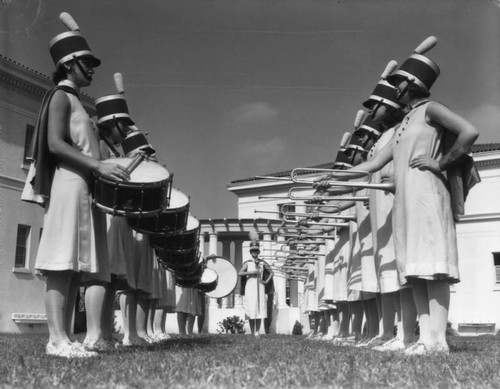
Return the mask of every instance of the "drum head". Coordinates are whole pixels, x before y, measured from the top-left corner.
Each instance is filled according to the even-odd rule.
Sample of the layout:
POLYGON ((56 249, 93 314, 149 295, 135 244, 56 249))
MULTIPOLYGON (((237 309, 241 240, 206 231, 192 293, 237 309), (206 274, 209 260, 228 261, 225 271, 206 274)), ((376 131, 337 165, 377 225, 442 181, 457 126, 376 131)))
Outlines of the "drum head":
POLYGON ((198 220, 189 214, 188 217, 186 228, 186 232, 188 231, 192 231, 198 229, 200 225, 198 220))
POLYGON ((167 210, 172 209, 176 209, 188 207, 190 201, 188 196, 179 190, 175 188, 171 188, 171 193, 169 205, 166 209, 167 210))
MULTIPOLYGON (((161 182, 169 179, 170 175, 169 171, 164 167, 156 162, 150 161, 145 160, 138 165, 132 172, 130 175, 130 180, 127 182, 134 183, 150 183, 161 182)), ((120 157, 122 158, 110 158, 102 161, 106 163, 111 163, 118 164, 126 168, 133 160, 133 158, 120 157)))
POLYGON ((232 293, 235 288, 237 284, 238 276, 236 269, 230 261, 223 257, 217 256, 212 257, 206 261, 206 265, 207 269, 213 269, 217 274, 218 278, 218 282, 216 288, 212 291, 205 294, 212 298, 222 298, 227 296, 232 293))

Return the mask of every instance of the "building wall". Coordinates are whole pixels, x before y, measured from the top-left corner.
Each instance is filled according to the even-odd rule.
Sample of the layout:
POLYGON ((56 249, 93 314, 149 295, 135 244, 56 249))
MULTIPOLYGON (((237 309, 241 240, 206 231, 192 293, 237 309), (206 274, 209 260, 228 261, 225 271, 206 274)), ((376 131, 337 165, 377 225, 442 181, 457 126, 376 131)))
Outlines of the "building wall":
MULTIPOLYGON (((29 166, 23 165, 26 128, 28 124, 34 126, 43 95, 53 84, 47 77, 10 60, 0 55, 0 332, 45 332, 47 328, 45 322, 44 294, 45 288, 44 279, 33 270, 43 222, 43 208, 37 205, 23 202, 20 199, 29 166), (16 241, 19 223, 31 227, 28 243, 25 268, 15 268, 16 241), (17 319, 13 320, 15 314, 17 319)), ((84 103, 89 111, 93 113, 92 100, 89 96, 83 96, 84 103)))

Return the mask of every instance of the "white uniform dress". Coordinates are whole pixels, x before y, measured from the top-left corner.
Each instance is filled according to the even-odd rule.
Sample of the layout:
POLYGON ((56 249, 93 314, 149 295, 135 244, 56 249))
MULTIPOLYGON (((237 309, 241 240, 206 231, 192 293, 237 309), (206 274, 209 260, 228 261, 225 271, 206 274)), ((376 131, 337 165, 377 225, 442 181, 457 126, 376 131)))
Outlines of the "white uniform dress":
MULTIPOLYGON (((109 282, 110 278, 105 215, 92 205, 92 200, 88 185, 89 175, 64 163, 60 162, 55 171, 52 183, 49 203, 45 208, 44 225, 36 260, 35 268, 44 271, 60 271, 67 270, 90 273, 86 275, 91 279, 109 282)), ((72 146, 83 154, 95 159, 100 159, 99 143, 88 115, 78 98, 72 94, 66 93, 70 103, 71 110, 67 137, 71 140, 72 146)), ((59 84, 73 87, 76 91, 76 86, 66 79, 59 84)))
MULTIPOLYGON (((370 202, 370 218, 372 231, 373 247, 380 291, 382 293, 390 293, 400 290, 400 285, 395 254, 392 224, 392 212, 394 200, 394 195, 390 192, 379 190, 369 190, 370 202)), ((369 160, 373 159, 380 151, 385 146, 391 141, 395 131, 393 127, 383 133, 377 142, 370 151, 368 157, 369 160)), ((380 184, 385 179, 393 182, 394 169, 392 161, 379 171, 372 174, 371 183, 380 184)))
POLYGON ((429 171, 409 167, 410 160, 418 156, 427 155, 438 160, 442 157, 441 141, 444 130, 431 127, 426 123, 425 114, 428 102, 412 110, 403 120, 395 135, 393 146, 393 155, 396 189, 393 212, 393 225, 396 254, 401 281, 405 283, 408 277, 416 277, 430 280, 437 279, 446 279, 452 282, 459 282, 459 274, 455 225, 452 213, 450 195, 447 189, 445 177, 441 174, 437 175, 429 171))
POLYGON ((248 319, 263 319, 267 317, 267 310, 266 301, 265 286, 258 280, 262 280, 263 265, 256 265, 255 260, 246 260, 247 267, 247 271, 251 272, 259 270, 261 274, 257 277, 247 276, 245 288, 245 299, 246 315, 248 319))

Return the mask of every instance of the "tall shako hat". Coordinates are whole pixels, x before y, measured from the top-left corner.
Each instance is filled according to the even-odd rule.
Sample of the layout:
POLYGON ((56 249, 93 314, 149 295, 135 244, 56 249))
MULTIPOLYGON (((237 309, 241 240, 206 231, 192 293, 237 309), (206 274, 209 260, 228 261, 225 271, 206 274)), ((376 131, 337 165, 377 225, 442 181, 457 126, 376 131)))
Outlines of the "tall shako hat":
POLYGON ((379 104, 385 104, 392 107, 397 109, 402 107, 398 102, 397 97, 397 93, 394 88, 390 83, 385 80, 397 67, 398 63, 392 59, 387 65, 384 71, 380 77, 380 79, 371 95, 367 100, 363 102, 363 106, 369 109, 379 104))
POLYGON ((345 132, 341 140, 336 158, 332 168, 335 169, 347 169, 352 167, 352 162, 351 160, 345 152, 346 151, 346 147, 350 141, 351 135, 349 132, 345 132))
POLYGON ((101 62, 92 52, 86 40, 80 32, 80 28, 68 12, 62 12, 59 17, 60 20, 70 31, 65 32, 58 35, 51 40, 49 44, 49 51, 56 67, 74 59, 83 58, 89 58, 93 63, 93 67, 100 66, 101 62))
MULTIPOLYGON (((346 153, 357 151, 364 153, 368 152, 367 146, 372 138, 378 139, 381 134, 381 124, 373 121, 371 117, 367 117, 364 121, 362 125, 356 125, 355 130, 351 138, 349 143, 346 148, 346 153), (369 137, 365 137, 368 132, 369 137)), ((365 113, 361 110, 358 112, 363 112, 362 119, 365 113)))
POLYGON ((125 120, 128 125, 134 125, 134 123, 130 116, 127 104, 124 95, 123 77, 121 73, 115 73, 114 78, 115 86, 119 94, 106 95, 95 100, 98 122, 99 124, 120 118, 125 120))
POLYGON ((255 251, 259 251, 260 253, 259 241, 258 243, 259 237, 258 232, 254 230, 250 230, 249 233, 250 241, 251 239, 249 250, 250 252, 255 251))
POLYGON ((437 37, 431 36, 427 38, 415 49, 413 54, 393 73, 387 77, 387 81, 394 86, 402 80, 406 80, 417 85, 422 88, 426 89, 428 91, 436 80, 440 73, 440 69, 436 63, 427 57, 422 55, 434 47, 437 42, 437 37))

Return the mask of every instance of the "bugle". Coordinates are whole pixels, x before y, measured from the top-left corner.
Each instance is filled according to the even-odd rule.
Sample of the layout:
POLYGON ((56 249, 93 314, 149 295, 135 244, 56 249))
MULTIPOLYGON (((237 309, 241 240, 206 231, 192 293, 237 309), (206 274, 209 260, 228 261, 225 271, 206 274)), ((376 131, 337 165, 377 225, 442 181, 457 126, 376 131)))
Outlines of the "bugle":
MULTIPOLYGON (((366 176, 370 177, 371 173, 366 171, 362 171, 353 169, 349 170, 336 169, 304 168, 297 168, 291 171, 291 179, 296 183, 309 184, 313 184, 316 182, 313 180, 301 179, 296 177, 301 173, 298 172, 305 172, 301 174, 308 172, 313 173, 315 172, 320 173, 335 173, 340 176, 343 174, 349 174, 349 178, 357 178, 366 176), (352 177, 354 173, 355 177, 352 177)), ((314 179, 317 180, 317 178, 314 179)))
MULTIPOLYGON (((366 196, 344 196, 340 197, 332 195, 319 195, 315 194, 298 196, 294 194, 294 191, 304 189, 299 187, 291 188, 290 189, 288 194, 288 198, 292 200, 303 201, 311 200, 320 202, 321 201, 333 201, 331 200, 340 201, 368 201, 370 197, 366 196)), ((328 204, 323 206, 329 206, 328 204)), ((352 188, 350 191, 352 192, 352 188)))

